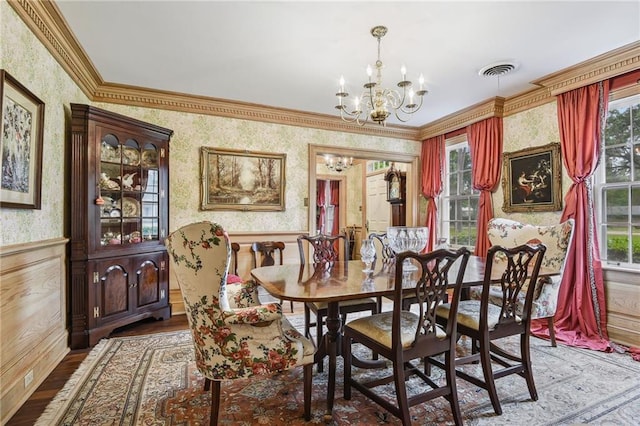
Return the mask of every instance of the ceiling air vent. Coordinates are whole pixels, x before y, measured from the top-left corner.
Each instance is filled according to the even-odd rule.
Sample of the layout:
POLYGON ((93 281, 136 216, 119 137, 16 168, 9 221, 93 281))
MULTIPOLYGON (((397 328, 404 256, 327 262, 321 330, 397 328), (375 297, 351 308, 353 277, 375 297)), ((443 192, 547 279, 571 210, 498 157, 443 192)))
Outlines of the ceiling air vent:
POLYGON ((488 77, 501 76, 511 72, 517 69, 518 65, 514 62, 497 62, 488 65, 482 68, 478 73, 479 75, 488 77))

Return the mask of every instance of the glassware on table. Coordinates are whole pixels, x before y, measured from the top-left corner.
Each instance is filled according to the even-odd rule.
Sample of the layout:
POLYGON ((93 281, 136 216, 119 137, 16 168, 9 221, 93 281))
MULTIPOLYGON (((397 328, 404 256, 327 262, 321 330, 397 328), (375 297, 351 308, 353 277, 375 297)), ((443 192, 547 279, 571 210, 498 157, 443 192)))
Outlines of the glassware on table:
POLYGON ((373 272, 372 264, 375 259, 376 255, 376 249, 372 239, 363 239, 361 244, 360 251, 360 256, 362 261, 365 265, 363 272, 373 272))
MULTIPOLYGON (((428 237, 428 227, 414 227, 396 226, 387 228, 387 238, 391 248, 396 255, 405 251, 410 251, 415 253, 419 253, 423 250, 427 243, 428 237)), ((409 259, 405 259, 403 270, 406 271, 416 270, 417 268, 409 259)))

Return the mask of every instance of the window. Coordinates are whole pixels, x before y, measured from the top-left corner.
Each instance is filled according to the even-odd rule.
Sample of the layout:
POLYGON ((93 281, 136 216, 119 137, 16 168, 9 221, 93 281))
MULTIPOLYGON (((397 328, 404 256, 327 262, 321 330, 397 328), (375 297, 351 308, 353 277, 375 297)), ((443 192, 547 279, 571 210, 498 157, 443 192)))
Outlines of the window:
POLYGON ((600 234, 601 258, 605 264, 640 268, 640 93, 618 99, 612 94, 604 134, 604 147, 596 175, 597 193, 598 222, 600 234))
POLYGON ((443 192, 441 198, 440 213, 441 231, 440 235, 452 246, 466 246, 474 249, 476 242, 479 192, 472 188, 471 161, 470 153, 465 134, 462 139, 458 138, 447 140, 445 167, 443 178, 443 192))

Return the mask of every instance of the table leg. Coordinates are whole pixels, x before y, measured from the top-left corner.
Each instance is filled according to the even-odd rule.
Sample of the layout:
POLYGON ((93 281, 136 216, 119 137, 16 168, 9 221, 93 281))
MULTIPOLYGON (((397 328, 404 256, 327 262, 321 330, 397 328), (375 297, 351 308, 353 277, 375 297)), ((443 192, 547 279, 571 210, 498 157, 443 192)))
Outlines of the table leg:
POLYGON ((332 420, 332 412, 335 395, 336 372, 337 356, 340 352, 341 336, 340 332, 341 324, 341 319, 339 313, 339 306, 338 302, 329 302, 327 308, 327 318, 326 316, 327 333, 324 339, 326 352, 329 356, 329 372, 327 398, 327 411, 323 419, 327 422, 332 420))

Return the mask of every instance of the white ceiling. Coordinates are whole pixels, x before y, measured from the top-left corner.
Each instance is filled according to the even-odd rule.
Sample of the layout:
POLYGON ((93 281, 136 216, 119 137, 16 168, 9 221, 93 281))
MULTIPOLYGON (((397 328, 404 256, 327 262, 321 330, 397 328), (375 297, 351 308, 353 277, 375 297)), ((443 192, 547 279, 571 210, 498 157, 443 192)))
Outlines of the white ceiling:
POLYGON ((420 126, 474 104, 496 96, 508 97, 533 89, 532 81, 630 43, 640 40, 640 1, 386 1, 297 1, 270 2, 260 1, 172 1, 56 0, 57 5, 104 81, 318 113, 334 115, 339 77, 344 75, 348 93, 359 94, 366 77, 365 66, 376 63, 377 45, 369 30, 376 25, 385 25, 389 31, 382 41, 381 59, 385 65, 383 85, 393 88, 400 79, 400 66, 406 64, 408 77, 417 84, 417 76, 423 72, 429 92, 425 97, 425 105, 407 125, 420 126), (479 76, 478 71, 485 65, 504 60, 515 61, 520 65, 517 70, 500 78, 479 76))

